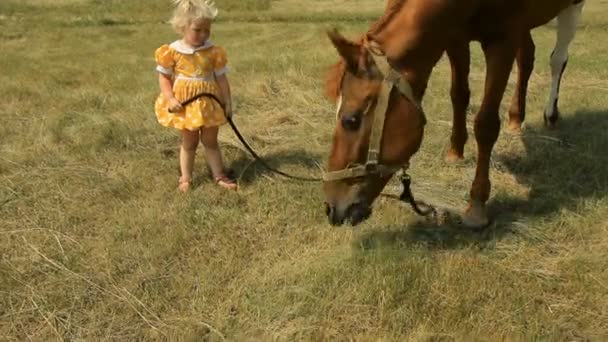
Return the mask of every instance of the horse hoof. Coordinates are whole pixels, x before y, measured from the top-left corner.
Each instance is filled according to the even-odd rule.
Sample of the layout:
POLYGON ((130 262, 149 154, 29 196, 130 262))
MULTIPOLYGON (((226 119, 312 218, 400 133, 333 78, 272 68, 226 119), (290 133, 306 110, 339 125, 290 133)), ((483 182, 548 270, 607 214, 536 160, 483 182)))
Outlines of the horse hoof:
POLYGON ((560 115, 559 111, 555 110, 553 113, 549 113, 545 112, 543 116, 545 126, 548 128, 552 129, 556 128, 560 115))
POLYGON ((484 205, 480 204, 472 204, 465 212, 462 218, 462 222, 465 227, 472 229, 479 229, 484 228, 489 225, 490 222, 484 205))
POLYGON ((520 135, 522 132, 522 123, 513 121, 514 122, 509 122, 508 127, 508 132, 513 135, 520 135))
POLYGON ((462 162, 464 159, 464 157, 462 153, 459 153, 451 149, 450 149, 446 155, 445 157, 445 161, 450 164, 456 164, 462 162))
POLYGON ((554 120, 549 119, 545 119, 544 123, 546 128, 552 130, 553 130, 557 128, 557 119, 552 119, 554 120))

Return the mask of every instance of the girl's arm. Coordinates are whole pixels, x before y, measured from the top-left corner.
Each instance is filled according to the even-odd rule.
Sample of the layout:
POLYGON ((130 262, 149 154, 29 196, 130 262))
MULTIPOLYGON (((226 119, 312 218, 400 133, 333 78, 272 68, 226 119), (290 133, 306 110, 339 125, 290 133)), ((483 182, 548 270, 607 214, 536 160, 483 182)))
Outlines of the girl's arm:
POLYGON ((227 117, 232 117, 232 112, 231 93, 230 86, 226 74, 221 75, 216 77, 217 82, 219 87, 221 98, 224 104, 225 109, 225 113, 227 117))
POLYGON ((183 109, 180 103, 175 97, 173 93, 173 82, 171 76, 159 73, 159 84, 161 92, 165 98, 169 103, 169 111, 173 112, 177 111, 181 111, 183 109))

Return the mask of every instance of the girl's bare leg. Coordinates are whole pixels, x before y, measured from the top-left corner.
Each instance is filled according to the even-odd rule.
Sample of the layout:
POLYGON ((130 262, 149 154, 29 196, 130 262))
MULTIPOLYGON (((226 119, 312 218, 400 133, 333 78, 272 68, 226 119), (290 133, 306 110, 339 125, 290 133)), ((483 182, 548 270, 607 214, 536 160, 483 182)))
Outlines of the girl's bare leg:
POLYGON ((218 137, 219 127, 203 127, 201 130, 201 140, 205 150, 206 159, 212 172, 214 178, 218 184, 224 187, 232 189, 236 188, 236 184, 226 177, 221 153, 218 142, 218 137))
POLYGON ((180 163, 181 177, 179 183, 179 191, 185 192, 189 189, 190 183, 192 179, 193 168, 196 152, 197 147, 199 142, 199 131, 190 131, 185 128, 182 132, 182 143, 180 151, 180 163))

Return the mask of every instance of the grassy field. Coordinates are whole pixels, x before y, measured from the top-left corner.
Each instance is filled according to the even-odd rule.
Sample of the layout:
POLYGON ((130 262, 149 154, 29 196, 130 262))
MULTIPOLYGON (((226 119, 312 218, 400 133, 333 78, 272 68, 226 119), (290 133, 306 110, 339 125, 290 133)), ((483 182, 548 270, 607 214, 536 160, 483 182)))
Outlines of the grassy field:
MULTIPOLYGON (((168 24, 170 1, 68 0, 1 0, 0 5, 0 265, 0 340, 241 340, 245 339, 364 340, 604 340, 608 338, 608 70, 608 0, 591 1, 586 6, 562 85, 561 106, 563 117, 558 130, 545 130, 541 115, 550 85, 548 58, 555 39, 553 23, 534 31, 538 57, 529 90, 526 129, 520 137, 501 132, 491 168, 493 225, 481 234, 447 226, 432 226, 420 220, 405 205, 384 199, 377 202, 372 218, 355 229, 330 227, 323 212, 321 184, 300 183, 277 178, 252 161, 227 127, 221 133, 222 147, 228 162, 240 176, 240 192, 227 193, 211 183, 199 150, 194 191, 186 195, 177 193, 179 135, 157 124, 152 106, 158 91, 153 54, 155 48, 176 38, 168 24)), ((368 0, 217 0, 225 10, 213 29, 213 41, 226 47, 232 71, 229 76, 235 100, 235 120, 254 148, 274 166, 296 174, 318 176, 328 153, 334 118, 332 105, 322 96, 324 72, 338 58, 323 32, 334 25, 355 38, 381 13, 383 2, 368 0)), ((442 159, 448 145, 451 119, 449 65, 443 58, 434 71, 424 103, 429 119, 422 148, 412 161, 413 192, 434 204, 464 207, 474 172, 475 140, 468 142, 465 162, 448 166, 442 159)), ((473 93, 469 123, 479 105, 485 67, 477 44, 471 44, 474 56, 471 78, 473 93)), ((398 191, 394 182, 386 191, 398 191)))

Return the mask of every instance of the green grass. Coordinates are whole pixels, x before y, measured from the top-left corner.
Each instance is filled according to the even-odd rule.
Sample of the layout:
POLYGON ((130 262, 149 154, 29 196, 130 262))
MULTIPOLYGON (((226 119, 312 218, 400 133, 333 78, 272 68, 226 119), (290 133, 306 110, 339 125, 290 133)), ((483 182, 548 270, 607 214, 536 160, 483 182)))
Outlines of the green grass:
MULTIPOLYGON (((550 83, 548 59, 555 38, 552 24, 534 31, 538 59, 530 84, 526 133, 516 138, 502 131, 493 156, 491 208, 497 221, 483 234, 424 223, 403 205, 381 198, 371 219, 356 229, 330 227, 323 212, 321 186, 288 181, 273 176, 251 160, 227 128, 221 131, 222 148, 227 160, 241 176, 241 190, 235 194, 222 191, 211 182, 199 150, 194 191, 185 196, 177 193, 179 135, 157 124, 152 105, 158 93, 153 56, 155 48, 176 38, 168 24, 170 1, 0 1, 0 118, 0 340, 20 340, 294 339, 473 340, 605 340, 608 336, 608 137, 608 77, 607 8, 604 0, 587 4, 562 85, 560 104, 564 117, 557 131, 544 130, 541 116, 550 83)), ((254 146, 272 165, 293 173, 317 177, 328 153, 334 121, 332 105, 322 96, 324 71, 338 58, 324 32, 335 25, 352 37, 363 31, 384 7, 373 0, 259 1, 217 1, 222 16, 213 29, 213 40, 226 47, 232 69, 230 77, 235 101, 235 121, 254 146)), ((435 68, 424 103, 429 118, 422 149, 412 160, 413 193, 436 204, 463 208, 474 172, 475 143, 471 137, 463 164, 450 166, 443 162, 450 131, 449 66, 444 58, 435 68)), ((470 80, 473 90, 469 127, 480 102, 485 67, 477 44, 472 44, 473 64, 470 80)), ((505 99, 512 95, 512 82, 505 99)))

